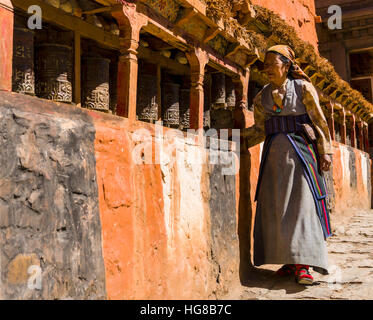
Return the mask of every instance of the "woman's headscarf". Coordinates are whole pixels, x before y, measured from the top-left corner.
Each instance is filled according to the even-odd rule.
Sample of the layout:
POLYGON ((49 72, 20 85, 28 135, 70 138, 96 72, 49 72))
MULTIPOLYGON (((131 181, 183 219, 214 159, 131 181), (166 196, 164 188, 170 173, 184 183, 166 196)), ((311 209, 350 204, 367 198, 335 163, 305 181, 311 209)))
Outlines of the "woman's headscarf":
POLYGON ((308 77, 298 65, 295 60, 295 54, 294 52, 289 46, 285 45, 276 45, 271 47, 265 52, 273 52, 278 53, 290 60, 292 64, 292 68, 289 70, 289 74, 294 78, 297 79, 303 79, 309 82, 311 82, 310 78, 308 77))

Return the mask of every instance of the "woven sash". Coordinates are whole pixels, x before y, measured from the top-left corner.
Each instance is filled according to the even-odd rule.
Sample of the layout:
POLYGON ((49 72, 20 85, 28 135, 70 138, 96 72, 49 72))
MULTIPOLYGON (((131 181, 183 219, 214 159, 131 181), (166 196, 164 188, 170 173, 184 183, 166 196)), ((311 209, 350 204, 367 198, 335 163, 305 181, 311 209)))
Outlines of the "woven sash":
POLYGON ((266 135, 269 135, 277 133, 289 133, 296 132, 300 130, 300 124, 307 123, 311 123, 311 119, 309 117, 307 113, 295 116, 290 115, 286 116, 273 116, 269 118, 269 119, 265 121, 265 131, 266 135))

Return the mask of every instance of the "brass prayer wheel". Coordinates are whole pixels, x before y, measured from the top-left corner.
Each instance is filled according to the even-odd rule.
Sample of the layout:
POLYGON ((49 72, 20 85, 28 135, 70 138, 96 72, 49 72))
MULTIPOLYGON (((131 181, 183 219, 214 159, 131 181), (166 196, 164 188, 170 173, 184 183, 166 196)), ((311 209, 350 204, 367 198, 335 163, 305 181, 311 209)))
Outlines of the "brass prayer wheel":
POLYGON ((226 105, 226 95, 225 78, 225 74, 223 73, 212 73, 211 97, 212 98, 211 105, 212 108, 224 108, 226 105))
POLYGON ((72 103, 72 74, 73 70, 72 65, 73 58, 72 49, 70 46, 57 44, 41 44, 37 46, 36 73, 36 93, 38 97, 60 102, 72 103))
POLYGON ((110 105, 110 95, 109 91, 110 75, 110 59, 104 58, 98 55, 89 55, 83 56, 82 61, 82 107, 102 111, 109 111, 110 105))
POLYGON ((190 89, 188 88, 181 88, 180 91, 180 124, 182 128, 182 129, 186 129, 190 128, 190 89))
POLYGON ((24 28, 19 28, 15 27, 14 30, 13 53, 13 63, 12 70, 13 74, 12 79, 12 91, 21 93, 35 95, 35 85, 34 62, 34 32, 28 29, 24 28))
POLYGON ((180 85, 176 83, 164 82, 162 88, 163 91, 162 96, 162 119, 165 125, 171 127, 177 128, 179 125, 179 106, 180 108, 179 95, 180 85))
POLYGON ((209 128, 210 126, 210 118, 211 98, 211 84, 212 80, 211 73, 206 73, 204 79, 203 87, 204 91, 204 106, 203 123, 203 127, 205 128, 209 128))
POLYGON ((137 119, 143 121, 150 121, 148 122, 156 121, 158 118, 157 88, 157 75, 151 75, 147 74, 139 73, 138 82, 137 107, 136 106, 137 119))
POLYGON ((109 74, 110 74, 110 78, 109 89, 110 99, 109 106, 111 113, 116 114, 117 104, 117 83, 118 67, 118 63, 116 59, 112 60, 111 59, 109 74))
POLYGON ((189 82, 186 76, 183 80, 183 83, 180 90, 180 109, 179 107, 180 127, 182 129, 186 129, 190 128, 190 80, 189 82))
POLYGON ((232 110, 234 109, 236 103, 235 90, 234 84, 231 77, 227 76, 225 78, 225 82, 226 100, 226 104, 229 109, 232 110))

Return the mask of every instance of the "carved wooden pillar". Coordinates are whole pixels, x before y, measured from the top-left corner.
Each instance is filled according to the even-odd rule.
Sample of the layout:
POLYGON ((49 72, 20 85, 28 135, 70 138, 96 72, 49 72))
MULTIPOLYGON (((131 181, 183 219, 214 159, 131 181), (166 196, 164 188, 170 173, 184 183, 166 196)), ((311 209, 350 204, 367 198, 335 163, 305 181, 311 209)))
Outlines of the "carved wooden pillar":
POLYGON ((136 105, 137 91, 138 69, 138 64, 137 49, 139 45, 140 32, 141 28, 147 24, 148 18, 136 11, 136 4, 124 1, 123 6, 117 6, 112 12, 113 17, 116 19, 119 25, 120 33, 120 50, 121 54, 119 58, 118 67, 117 90, 117 115, 128 117, 130 121, 136 121, 136 105))
POLYGON ((358 144, 359 149, 364 151, 364 147, 363 132, 363 124, 360 118, 356 123, 358 128, 357 136, 358 144))
POLYGON ((247 104, 248 102, 248 93, 250 73, 250 69, 248 67, 243 73, 233 78, 233 82, 235 86, 235 90, 236 104, 233 114, 234 124, 234 128, 245 128, 249 126, 248 119, 245 115, 246 112, 248 112, 247 104))
POLYGON ((235 93, 236 101, 235 99, 236 104, 236 108, 247 108, 248 91, 250 74, 250 70, 251 69, 247 68, 244 73, 237 76, 232 79, 235 87, 235 93))
POLYGON ((332 102, 328 102, 327 105, 328 110, 329 114, 328 120, 328 124, 331 137, 332 140, 335 140, 335 131, 334 114, 334 106, 332 102))
POLYGON ((189 62, 191 70, 191 79, 190 102, 190 128, 195 130, 203 128, 203 122, 204 100, 204 88, 203 90, 205 67, 209 60, 208 54, 199 47, 195 47, 194 49, 186 53, 187 58, 189 62))
POLYGON ((0 90, 12 91, 12 67, 13 45, 13 33, 14 17, 13 8, 12 4, 10 0, 0 0, 0 65, 0 90))
POLYGON ((365 121, 363 124, 363 126, 364 146, 364 150, 365 152, 369 152, 369 134, 368 125, 365 121))
POLYGON ((346 124, 346 113, 344 109, 343 109, 339 112, 341 112, 341 133, 340 131, 341 137, 341 143, 346 144, 346 135, 347 131, 346 124))
POLYGON ((355 117, 352 113, 350 116, 351 120, 351 146, 355 148, 356 148, 356 138, 355 121, 355 117))

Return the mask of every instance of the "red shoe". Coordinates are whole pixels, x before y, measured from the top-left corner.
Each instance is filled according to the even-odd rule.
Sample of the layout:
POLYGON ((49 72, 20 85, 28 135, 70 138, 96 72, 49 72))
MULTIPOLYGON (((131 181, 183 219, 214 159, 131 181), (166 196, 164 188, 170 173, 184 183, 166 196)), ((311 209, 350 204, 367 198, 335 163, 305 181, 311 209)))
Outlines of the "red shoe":
POLYGON ((295 279, 298 284, 308 285, 312 285, 314 280, 312 275, 310 274, 308 265, 301 265, 297 264, 299 265, 295 265, 296 270, 295 271, 295 279))
POLYGON ((281 267, 281 268, 276 271, 276 274, 280 276, 288 276, 294 274, 295 270, 295 265, 291 264, 286 264, 281 267))

